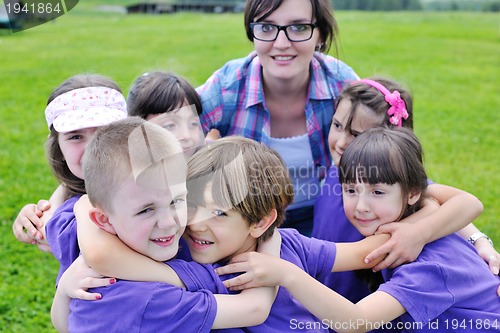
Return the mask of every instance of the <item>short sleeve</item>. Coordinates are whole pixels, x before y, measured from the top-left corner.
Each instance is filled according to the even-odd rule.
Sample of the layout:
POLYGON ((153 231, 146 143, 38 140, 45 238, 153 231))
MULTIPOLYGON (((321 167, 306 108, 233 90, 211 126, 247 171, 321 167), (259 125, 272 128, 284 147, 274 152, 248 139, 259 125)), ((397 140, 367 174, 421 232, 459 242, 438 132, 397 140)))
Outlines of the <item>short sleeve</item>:
POLYGON ((80 196, 76 196, 69 199, 60 206, 46 224, 45 230, 48 243, 54 256, 60 263, 60 268, 56 282, 57 283, 64 272, 79 255, 80 251, 77 239, 77 228, 75 216, 73 210, 74 205, 80 196))
POLYGON ((455 301, 446 284, 447 279, 441 266, 434 262, 413 262, 415 263, 403 265, 395 269, 390 279, 379 287, 379 291, 386 292, 395 298, 401 303, 408 313, 415 321, 427 323, 429 320, 438 316, 453 305, 455 301))
POLYGON ((335 262, 336 250, 336 244, 332 242, 307 237, 300 234, 295 229, 279 229, 282 236, 282 258, 295 264, 305 270, 308 274, 317 279, 324 279, 331 271, 335 262))
POLYGON ((216 294, 227 293, 227 290, 222 283, 218 275, 216 274, 212 265, 202 264, 192 261, 189 262, 181 260, 171 260, 165 263, 170 266, 178 275, 180 279, 184 282, 188 291, 196 291, 204 289, 216 294))

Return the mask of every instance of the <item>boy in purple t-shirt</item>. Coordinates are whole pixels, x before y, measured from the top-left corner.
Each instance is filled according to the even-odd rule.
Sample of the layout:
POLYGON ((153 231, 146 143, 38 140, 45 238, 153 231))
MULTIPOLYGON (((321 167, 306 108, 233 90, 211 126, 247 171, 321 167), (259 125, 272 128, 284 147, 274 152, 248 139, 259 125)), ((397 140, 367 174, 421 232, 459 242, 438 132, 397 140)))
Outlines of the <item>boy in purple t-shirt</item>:
MULTIPOLYGON (((246 275, 239 276, 237 280, 225 281, 226 286, 238 290, 248 287, 280 285, 286 287, 307 309, 330 324, 331 328, 339 332, 363 332, 371 330, 399 317, 400 323, 393 323, 405 332, 500 332, 500 299, 495 294, 500 278, 491 274, 487 266, 477 254, 474 248, 458 235, 453 234, 427 244, 415 262, 402 265, 394 269, 383 270, 384 283, 375 292, 354 304, 308 275, 299 268, 281 259, 254 253, 248 262, 248 255, 233 258, 234 264, 219 269, 219 273, 227 273, 247 271, 246 275)), ((342 185, 344 209, 349 220, 360 233, 370 239, 379 226, 398 221, 420 209, 427 184, 427 176, 423 166, 422 149, 418 140, 410 130, 378 128, 369 130, 358 137, 344 152, 340 162, 340 181, 342 185)))
MULTIPOLYGON (((138 118, 132 117, 100 128, 87 147, 82 161, 88 196, 95 208, 91 209, 89 215, 93 222, 108 233, 118 236, 122 242, 138 253, 158 261, 165 261, 174 257, 178 250, 178 242, 185 228, 187 215, 186 206, 186 168, 185 159, 178 141, 167 130, 138 118)), ((213 283, 204 290, 200 290, 201 281, 209 279, 213 282, 216 278, 211 266, 195 265, 182 261, 169 261, 165 267, 177 284, 185 287, 181 288, 165 284, 110 280, 112 285, 94 290, 104 296, 98 303, 79 299, 70 300, 67 295, 67 277, 75 272, 71 266, 61 278, 54 300, 52 312, 54 324, 59 331, 84 332, 111 331, 116 332, 145 332, 166 330, 184 332, 204 332, 210 329, 259 324, 265 320, 275 295, 275 288, 256 289, 250 294, 228 295, 213 295, 224 288, 221 282, 213 283)))
MULTIPOLYGON (((289 176, 283 161, 276 152, 260 143, 240 137, 226 137, 202 147, 188 162, 188 183, 189 221, 184 237, 194 260, 203 264, 214 263, 216 267, 225 264, 238 254, 253 251, 274 234, 274 230, 283 220, 286 208, 294 197, 289 176)), ((306 237, 291 229, 281 229, 281 257, 297 265, 314 277, 323 278, 333 269, 342 270, 370 267, 362 262, 364 256, 387 239, 386 235, 378 236, 360 243, 338 246, 333 243, 306 237)), ((136 256, 120 247, 119 242, 106 249, 100 236, 110 236, 97 233, 90 234, 86 227, 84 232, 79 232, 80 238, 87 238, 81 245, 84 253, 96 270, 107 275, 136 280, 159 280, 168 282, 168 277, 160 276, 161 265, 136 256)), ((246 327, 245 331, 261 332, 286 331, 305 326, 311 331, 329 331, 327 327, 292 297, 289 292, 281 287, 268 317, 262 325, 246 327)), ((207 275, 205 280, 200 280, 199 288, 213 289, 214 281, 221 281, 215 276, 207 275)), ((218 292, 229 292, 217 289, 218 292)))

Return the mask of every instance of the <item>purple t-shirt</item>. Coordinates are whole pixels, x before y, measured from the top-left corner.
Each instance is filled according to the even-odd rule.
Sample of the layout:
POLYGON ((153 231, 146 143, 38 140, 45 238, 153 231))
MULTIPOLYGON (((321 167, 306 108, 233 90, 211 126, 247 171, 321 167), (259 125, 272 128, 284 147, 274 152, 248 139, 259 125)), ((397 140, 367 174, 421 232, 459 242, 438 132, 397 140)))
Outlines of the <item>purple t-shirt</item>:
POLYGON ((126 333, 137 332, 209 332, 216 316, 217 304, 213 294, 222 292, 226 290, 210 265, 205 265, 179 260, 173 260, 165 263, 173 268, 186 285, 187 290, 163 283, 149 282, 136 282, 120 280, 115 284, 107 287, 93 289, 90 291, 102 293, 103 297, 100 301, 88 301, 77 299, 73 299, 70 304, 71 313, 68 319, 69 328, 70 332, 122 332, 126 333), (207 289, 200 289, 201 285, 205 285, 207 289))
MULTIPOLYGON (((354 226, 350 223, 345 214, 343 206, 342 193, 342 188, 339 182, 338 174, 339 170, 336 166, 332 166, 329 170, 320 193, 316 198, 314 212, 314 225, 311 237, 336 242, 353 242, 358 241, 364 238, 354 226)), ((370 293, 366 283, 356 276, 352 270, 347 272, 337 272, 331 273, 324 279, 320 281, 331 289, 342 295, 355 304, 370 293)))
POLYGON ((379 290, 388 293, 398 300, 408 312, 400 317, 405 326, 412 329, 407 329, 402 332, 500 332, 500 299, 496 293, 497 288, 500 283, 500 278, 491 274, 487 265, 478 255, 475 249, 456 233, 426 245, 415 262, 402 265, 394 269, 389 269, 382 271, 386 282, 380 286, 379 290))
MULTIPOLYGON (((281 258, 295 264, 316 279, 323 279, 332 269, 336 254, 336 245, 333 243, 307 237, 302 235, 295 230, 296 229, 278 229, 282 237, 281 258)), ((284 288, 280 287, 276 298, 268 318, 263 324, 241 329, 229 329, 221 330, 221 332, 254 332, 258 333, 267 332, 291 332, 296 330, 302 332, 328 332, 328 327, 306 309, 284 288)), ((220 276, 224 280, 233 276, 220 276)))
POLYGON ((53 254, 60 264, 58 275, 56 279, 56 285, 57 285, 61 276, 64 272, 80 254, 77 238, 77 226, 75 216, 73 211, 74 205, 80 197, 79 195, 72 197, 64 202, 54 213, 45 226, 46 238, 53 254))

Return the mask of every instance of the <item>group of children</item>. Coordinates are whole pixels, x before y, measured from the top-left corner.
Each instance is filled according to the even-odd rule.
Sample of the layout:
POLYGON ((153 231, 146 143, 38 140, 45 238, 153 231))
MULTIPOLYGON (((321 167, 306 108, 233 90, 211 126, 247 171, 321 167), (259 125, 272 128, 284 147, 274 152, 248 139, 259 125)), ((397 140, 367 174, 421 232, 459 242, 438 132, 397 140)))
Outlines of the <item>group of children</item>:
POLYGON ((482 211, 481 202, 468 193, 428 181, 423 164, 422 149, 412 130, 412 99, 408 92, 391 80, 376 78, 356 81, 344 88, 337 101, 329 136, 332 164, 315 205, 313 239, 302 235, 292 229, 278 229, 293 198, 293 188, 284 161, 274 150, 252 140, 239 137, 227 137, 205 144, 198 117, 202 107, 195 90, 183 78, 160 71, 141 75, 132 85, 126 102, 115 82, 97 75, 78 75, 67 80, 50 96, 45 114, 51 133, 47 145, 50 165, 61 185, 51 198, 49 211, 31 204, 22 209, 12 228, 17 239, 51 251, 61 264, 52 311, 53 322, 58 331, 91 332, 99 331, 128 332, 164 331, 203 332, 218 328, 249 332, 287 332, 295 329, 308 332, 385 330, 390 331, 454 331, 456 321, 464 322, 473 331, 500 331, 500 300, 497 295, 499 255, 471 223, 482 211), (453 233, 463 228, 461 237, 453 233), (482 259, 473 246, 479 247, 482 259))

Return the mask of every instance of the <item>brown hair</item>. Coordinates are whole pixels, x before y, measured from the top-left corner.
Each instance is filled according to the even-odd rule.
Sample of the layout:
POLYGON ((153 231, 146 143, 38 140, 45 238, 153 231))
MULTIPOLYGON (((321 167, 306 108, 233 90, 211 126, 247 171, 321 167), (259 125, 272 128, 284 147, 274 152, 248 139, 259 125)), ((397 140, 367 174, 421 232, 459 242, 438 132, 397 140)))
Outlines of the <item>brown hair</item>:
MULTIPOLYGON (((71 172, 64 158, 58 142, 59 133, 52 127, 51 127, 49 136, 45 145, 47 158, 53 174, 64 187, 64 200, 76 195, 86 194, 84 180, 77 177, 71 172)), ((66 80, 53 91, 48 98, 47 105, 57 97, 72 90, 88 87, 108 87, 121 92, 117 84, 111 79, 102 75, 92 74, 81 74, 70 77, 66 80)))
POLYGON ((135 80, 130 89, 127 99, 127 108, 130 116, 138 116, 144 118, 150 115, 160 114, 175 110, 179 108, 186 102, 190 105, 194 105, 199 116, 202 112, 202 107, 200 98, 193 86, 185 79, 172 73, 157 71, 142 74, 135 80))
POLYGON ((265 241, 271 237, 275 228, 283 223, 286 208, 293 200, 293 188, 288 171, 282 159, 275 151, 261 143, 241 137, 231 136, 217 140, 204 146, 192 156, 188 163, 188 174, 187 178, 188 200, 196 205, 203 205, 203 197, 205 188, 211 183, 213 200, 222 208, 236 210, 250 224, 257 223, 275 208, 277 212, 277 218, 268 230, 258 240, 265 241))
MULTIPOLYGON (((312 21, 317 27, 320 33, 322 43, 319 49, 320 52, 326 53, 330 50, 331 44, 335 42, 338 31, 337 23, 333 15, 333 9, 329 0, 310 0, 313 14, 312 21)), ((253 43, 253 34, 249 23, 253 23, 257 17, 261 20, 264 19, 273 13, 283 2, 283 0, 247 0, 244 15, 244 21, 247 38, 253 43)))
POLYGON ((384 183, 390 185, 398 183, 402 189, 404 201, 413 191, 422 193, 418 202, 410 206, 407 202, 403 202, 404 209, 401 213, 399 220, 410 215, 420 208, 427 185, 427 177, 423 162, 423 152, 422 147, 414 133, 406 128, 386 128, 381 127, 370 129, 359 136, 347 147, 341 158, 339 168, 339 180, 341 184, 363 182, 370 184, 384 183))
MULTIPOLYGON (((343 89, 336 102, 336 107, 344 99, 348 99, 351 103, 351 109, 349 117, 346 123, 346 129, 350 130, 352 122, 360 105, 364 105, 373 111, 375 114, 383 116, 383 122, 380 126, 392 127, 393 126, 389 121, 390 116, 387 112, 390 106, 385 100, 385 96, 378 89, 360 81, 355 81, 343 89)), ((366 79, 369 79, 378 82, 391 92, 398 91, 401 97, 405 102, 407 111, 409 115, 407 119, 403 119, 402 124, 403 127, 413 128, 413 102, 411 93, 396 82, 388 78, 376 77, 366 79)))

